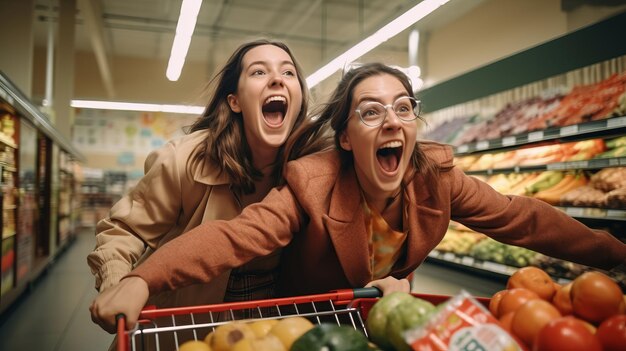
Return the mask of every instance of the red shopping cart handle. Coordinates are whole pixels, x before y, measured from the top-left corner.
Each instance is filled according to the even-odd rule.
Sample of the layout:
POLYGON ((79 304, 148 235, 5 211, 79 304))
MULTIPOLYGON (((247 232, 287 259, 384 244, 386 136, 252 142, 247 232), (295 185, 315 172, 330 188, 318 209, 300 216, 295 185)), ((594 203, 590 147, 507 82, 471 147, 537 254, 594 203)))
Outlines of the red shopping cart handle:
POLYGON ((117 337, 117 346, 116 350, 122 350, 126 349, 126 345, 128 344, 128 336, 125 332, 126 327, 125 316, 124 314, 118 314, 116 315, 117 337))

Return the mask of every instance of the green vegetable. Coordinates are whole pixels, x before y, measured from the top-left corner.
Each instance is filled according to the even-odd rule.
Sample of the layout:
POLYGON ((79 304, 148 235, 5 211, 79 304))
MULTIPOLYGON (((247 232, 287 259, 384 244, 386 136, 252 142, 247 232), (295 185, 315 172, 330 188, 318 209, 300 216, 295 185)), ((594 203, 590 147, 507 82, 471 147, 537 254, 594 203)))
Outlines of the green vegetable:
POLYGON ((386 334, 387 330, 388 317, 392 312, 401 302, 414 300, 416 298, 407 293, 399 292, 395 292, 381 298, 374 304, 369 313, 366 321, 366 325, 370 338, 375 344, 384 349, 390 349, 392 346, 386 334))
POLYGON ((410 346, 404 341, 403 333, 407 330, 422 325, 427 322, 430 316, 436 311, 436 307, 432 303, 415 297, 412 301, 405 301, 398 305, 392 314, 388 316, 387 330, 387 334, 393 347, 398 351, 410 351, 410 346))
POLYGON ((292 344, 290 351, 363 351, 370 350, 370 346, 366 337, 360 332, 351 327, 332 324, 321 324, 316 326, 304 334, 292 344))

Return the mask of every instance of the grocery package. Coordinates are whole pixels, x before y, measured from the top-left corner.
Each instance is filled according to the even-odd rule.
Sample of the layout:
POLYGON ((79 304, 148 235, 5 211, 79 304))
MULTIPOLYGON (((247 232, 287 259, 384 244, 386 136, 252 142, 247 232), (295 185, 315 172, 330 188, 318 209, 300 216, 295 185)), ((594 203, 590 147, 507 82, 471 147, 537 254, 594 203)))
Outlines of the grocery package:
POLYGON ((404 333, 405 340, 414 351, 438 350, 442 351, 449 350, 478 350, 507 351, 523 350, 525 349, 505 330, 500 325, 497 319, 480 303, 473 298, 469 293, 463 291, 443 304, 425 325, 419 326, 404 333))

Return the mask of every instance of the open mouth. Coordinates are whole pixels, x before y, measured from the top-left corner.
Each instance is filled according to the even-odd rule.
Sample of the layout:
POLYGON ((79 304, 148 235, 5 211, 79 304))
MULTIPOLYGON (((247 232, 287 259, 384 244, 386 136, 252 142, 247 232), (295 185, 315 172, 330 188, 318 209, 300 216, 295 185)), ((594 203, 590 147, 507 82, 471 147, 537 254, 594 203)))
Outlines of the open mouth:
POLYGON ((384 171, 388 172, 392 172, 396 171, 399 165, 403 150, 403 146, 402 142, 398 141, 391 141, 380 146, 376 153, 376 157, 380 165, 384 171))
POLYGON ((280 125, 283 121, 287 110, 287 102, 285 96, 272 96, 267 98, 262 107, 262 113, 266 122, 270 125, 276 126, 280 125))

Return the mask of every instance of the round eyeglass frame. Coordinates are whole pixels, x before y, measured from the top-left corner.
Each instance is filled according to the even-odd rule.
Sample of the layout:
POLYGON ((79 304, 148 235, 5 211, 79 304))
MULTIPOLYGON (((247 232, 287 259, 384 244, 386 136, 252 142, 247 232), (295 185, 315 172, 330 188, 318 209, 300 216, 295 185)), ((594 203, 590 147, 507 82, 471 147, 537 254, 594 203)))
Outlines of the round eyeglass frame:
POLYGON ((421 112, 421 101, 409 96, 402 96, 394 101, 392 104, 383 105, 382 103, 375 101, 367 102, 373 104, 377 104, 383 107, 385 112, 384 116, 379 123, 374 124, 366 122, 363 118, 361 114, 360 103, 354 111, 356 112, 359 117, 360 121, 365 125, 369 127, 377 127, 383 124, 388 115, 388 109, 393 107, 399 100, 404 99, 409 99, 414 107, 412 108, 413 112, 413 116, 409 118, 402 118, 396 114, 397 117, 402 121, 408 122, 416 120, 419 116, 421 112))

